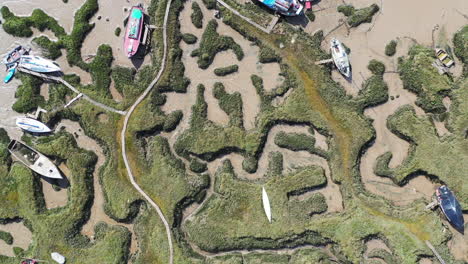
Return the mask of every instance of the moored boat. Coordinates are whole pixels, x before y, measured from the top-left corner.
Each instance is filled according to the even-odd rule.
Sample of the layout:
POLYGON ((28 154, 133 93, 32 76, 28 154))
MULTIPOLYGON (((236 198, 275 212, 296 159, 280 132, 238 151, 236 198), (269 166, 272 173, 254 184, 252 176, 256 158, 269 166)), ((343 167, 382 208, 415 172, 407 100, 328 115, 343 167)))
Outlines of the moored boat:
POLYGON ((57 179, 61 179, 63 178, 58 169, 51 160, 31 147, 27 146, 26 144, 16 140, 12 140, 8 145, 8 149, 12 156, 35 172, 43 176, 50 178, 57 179))
POLYGON ((14 66, 9 68, 8 71, 8 72, 4 79, 4 83, 6 83, 10 82, 16 72, 16 67, 17 67, 15 64, 14 66))
POLYGON ((268 7, 268 8, 277 12, 282 15, 287 16, 297 16, 303 13, 303 5, 297 0, 259 0, 259 2, 263 4, 268 7))
POLYGON ((269 200, 268 196, 264 187, 262 187, 262 198, 264 210, 269 222, 271 223, 271 209, 269 200))
POLYGON ((332 55, 333 60, 340 73, 344 75, 347 79, 351 76, 351 72, 349 60, 348 56, 342 44, 339 40, 335 39, 332 39, 330 43, 331 45, 330 47, 332 55))
POLYGON ((450 58, 448 54, 445 50, 438 48, 436 48, 435 51, 436 51, 436 55, 438 59, 444 66, 448 68, 454 65, 454 61, 450 58))
POLYGON ((41 122, 35 119, 26 117, 18 117, 16 120, 16 125, 22 129, 29 132, 34 133, 48 133, 52 131, 48 126, 41 122))
POLYGON ((21 261, 21 264, 37 264, 40 262, 34 259, 25 259, 21 261))
POLYGON ((123 48, 126 55, 130 58, 134 56, 137 52, 140 45, 140 41, 142 36, 143 25, 144 19, 144 13, 141 4, 131 8, 130 13, 128 20, 124 37, 124 46, 123 48))
POLYGON ((20 67, 36 72, 43 73, 60 72, 61 70, 59 66, 56 62, 37 56, 35 56, 25 55, 20 58, 19 67, 20 67))
POLYGON ((29 53, 30 49, 24 48, 23 46, 19 45, 18 45, 5 56, 2 62, 8 67, 8 66, 13 64, 17 62, 21 57, 21 56, 26 55, 29 53))
POLYGON ((456 229, 462 233, 464 229, 464 224, 463 213, 460 205, 456 198, 450 189, 447 186, 443 185, 436 190, 437 199, 442 210, 448 220, 453 226, 456 229))
POLYGON ((51 253, 51 258, 56 262, 60 264, 64 264, 66 260, 65 257, 60 254, 56 252, 52 252, 54 253, 51 253))

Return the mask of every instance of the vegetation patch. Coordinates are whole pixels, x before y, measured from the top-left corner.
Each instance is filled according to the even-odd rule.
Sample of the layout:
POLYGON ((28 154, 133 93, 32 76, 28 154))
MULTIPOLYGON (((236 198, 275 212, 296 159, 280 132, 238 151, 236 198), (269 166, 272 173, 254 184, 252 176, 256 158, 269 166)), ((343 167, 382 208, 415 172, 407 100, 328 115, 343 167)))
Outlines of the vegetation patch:
POLYGON ((198 40, 196 36, 190 33, 184 33, 186 34, 182 34, 182 39, 185 43, 190 44, 195 44, 197 41, 198 40))
POLYGON ((192 5, 192 9, 191 20, 194 26, 201 29, 203 26, 203 14, 200 7, 197 2, 193 2, 192 5))
POLYGON ((209 67, 213 61, 215 56, 218 52, 225 51, 231 49, 234 53, 239 61, 243 59, 244 55, 241 47, 236 43, 232 37, 219 35, 216 30, 218 26, 217 20, 210 20, 202 36, 200 44, 200 48, 193 51, 191 56, 198 57, 197 63, 200 68, 205 69, 209 67))
POLYGON ((437 70, 432 65, 435 59, 435 56, 433 50, 422 46, 416 45, 410 49, 407 57, 399 59, 398 70, 405 89, 417 94, 418 98, 415 105, 417 105, 427 112, 436 113, 441 113, 446 111, 446 109, 442 102, 443 97, 449 94, 452 88, 453 83, 450 77, 446 75, 440 75, 437 70))
POLYGON ((220 108, 228 115, 230 120, 228 125, 243 128, 243 105, 241 96, 239 92, 236 92, 232 94, 227 93, 223 84, 219 82, 214 84, 213 95, 218 101, 220 108))
POLYGON ((231 65, 226 67, 218 68, 214 69, 214 71, 215 75, 220 76, 224 76, 237 72, 239 68, 238 65, 231 65))
POLYGON ((379 6, 375 4, 373 4, 368 7, 359 9, 355 9, 352 5, 342 5, 338 6, 337 10, 342 13, 347 17, 348 17, 346 21, 350 27, 356 27, 363 23, 369 23, 372 21, 372 17, 379 11, 379 6))
POLYGON ((294 151, 308 151, 309 153, 318 155, 327 158, 328 154, 321 149, 315 147, 315 138, 309 135, 301 133, 288 133, 281 131, 276 136, 274 140, 275 144, 280 147, 288 149, 294 151))
POLYGON ((119 27, 117 27, 114 32, 115 36, 119 37, 121 33, 121 28, 119 27))
POLYGON ((393 40, 392 40, 386 45, 385 50, 385 54, 388 56, 392 56, 396 53, 397 41, 393 40))
POLYGON ((13 243, 13 236, 8 232, 7 232, 0 230, 0 240, 2 240, 8 245, 12 245, 13 243))

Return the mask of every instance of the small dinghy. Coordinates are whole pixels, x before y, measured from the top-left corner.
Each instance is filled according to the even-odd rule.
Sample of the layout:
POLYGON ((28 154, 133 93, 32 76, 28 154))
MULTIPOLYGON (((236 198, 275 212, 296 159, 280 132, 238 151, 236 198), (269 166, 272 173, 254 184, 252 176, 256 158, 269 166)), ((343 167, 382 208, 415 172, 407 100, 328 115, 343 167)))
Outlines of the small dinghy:
POLYGON ((330 45, 331 43, 331 47, 330 47, 332 55, 333 60, 340 73, 344 75, 347 79, 351 76, 351 72, 349 60, 348 56, 341 42, 336 39, 332 39, 330 45))
POLYGON ((21 56, 29 54, 30 49, 31 48, 27 49, 20 45, 18 45, 6 55, 2 62, 8 67, 8 66, 13 64, 17 62, 21 57, 21 56))
POLYGON ((268 196, 264 187, 262 187, 262 198, 264 210, 269 222, 271 223, 271 209, 269 200, 268 196))
POLYGON ((16 69, 17 65, 16 63, 15 65, 8 69, 8 72, 4 79, 4 83, 8 83, 9 82, 13 79, 15 72, 16 74, 16 69))
POLYGON ((303 12, 303 6, 299 1, 295 0, 259 0, 259 1, 270 9, 282 15, 287 16, 297 16, 302 14, 303 12))
POLYGON ((463 213, 460 205, 456 198, 450 189, 447 186, 443 185, 437 189, 436 192, 437 199, 442 210, 448 220, 453 226, 457 230, 463 233, 464 229, 464 222, 463 213))
POLYGON ((125 36, 124 37, 124 51, 128 58, 133 57, 137 52, 140 44, 140 40, 142 36, 143 23, 144 17, 143 9, 141 4, 132 7, 130 11, 130 15, 128 19, 125 36))
POLYGON ((56 62, 37 56, 33 56, 25 55, 27 56, 22 56, 20 59, 19 66, 26 69, 36 72, 43 73, 60 72, 61 70, 59 66, 56 62))
POLYGON ((35 172, 43 176, 50 178, 57 179, 61 179, 63 178, 58 169, 53 163, 52 161, 45 156, 34 149, 21 142, 16 140, 12 140, 8 145, 8 149, 12 156, 28 167, 35 172))
POLYGON ((38 264, 39 262, 38 260, 32 259, 23 259, 25 260, 21 261, 21 264, 38 264))
POLYGON ((31 118, 25 117, 18 117, 16 120, 16 125, 22 129, 29 132, 34 133, 48 133, 52 131, 52 130, 43 123, 37 120, 31 118))
POLYGON ((65 262, 65 257, 60 254, 56 252, 52 252, 54 253, 51 253, 51 258, 55 261, 60 264, 64 264, 65 262))

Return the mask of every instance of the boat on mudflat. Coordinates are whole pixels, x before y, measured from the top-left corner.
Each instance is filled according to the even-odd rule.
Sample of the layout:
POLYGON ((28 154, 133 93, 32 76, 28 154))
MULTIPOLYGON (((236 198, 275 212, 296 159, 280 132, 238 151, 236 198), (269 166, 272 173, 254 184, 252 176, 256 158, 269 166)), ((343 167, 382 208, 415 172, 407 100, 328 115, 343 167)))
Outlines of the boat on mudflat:
POLYGON ((332 55, 333 60, 340 73, 344 75, 348 79, 351 75, 351 70, 348 56, 342 44, 339 40, 335 39, 332 39, 330 43, 330 48, 332 55))
POLYGON ((4 79, 4 83, 6 83, 10 82, 16 72, 16 68, 17 66, 16 64, 14 65, 8 69, 8 72, 4 79))
POLYGON ((263 4, 273 11, 277 12, 282 15, 287 16, 297 16, 303 13, 303 5, 297 0, 259 0, 259 2, 263 4))
POLYGON ((16 140, 12 140, 8 145, 8 149, 12 156, 32 170, 37 173, 41 175, 49 178, 58 179, 63 179, 63 178, 58 169, 51 160, 31 147, 28 146, 24 143, 16 140))
POLYGON ((456 198, 450 189, 447 186, 443 185, 436 190, 437 199, 442 210, 448 220, 457 231, 464 232, 464 222, 463 213, 460 205, 456 198))
POLYGON ((60 72, 61 70, 59 66, 56 62, 37 56, 35 56, 25 55, 20 58, 20 61, 18 66, 35 72, 44 73, 60 72))
POLYGON ((137 52, 140 45, 140 41, 142 37, 144 17, 143 9, 141 4, 132 7, 130 11, 130 16, 129 16, 124 37, 124 45, 123 49, 127 57, 130 58, 134 56, 137 52))
POLYGON ((264 210, 269 222, 271 223, 271 209, 269 200, 268 196, 264 187, 262 187, 262 199, 264 210))
POLYGON ((30 48, 24 48, 23 46, 19 45, 17 46, 9 52, 7 54, 4 58, 2 62, 8 67, 13 64, 17 62, 21 57, 21 56, 29 54, 30 48))
POLYGON ((41 122, 35 119, 26 117, 18 117, 16 120, 16 125, 22 129, 29 132, 34 133, 48 133, 52 131, 48 126, 41 122))

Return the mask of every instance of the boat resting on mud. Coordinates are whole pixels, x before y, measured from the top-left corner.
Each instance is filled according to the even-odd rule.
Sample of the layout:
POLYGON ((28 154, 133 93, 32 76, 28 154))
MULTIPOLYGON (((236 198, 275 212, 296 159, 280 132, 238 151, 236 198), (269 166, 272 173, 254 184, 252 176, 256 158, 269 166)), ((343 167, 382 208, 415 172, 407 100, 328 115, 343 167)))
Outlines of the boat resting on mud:
POLYGON ((8 145, 8 149, 12 156, 28 167, 35 172, 43 176, 54 179, 61 179, 63 178, 58 169, 51 160, 31 147, 27 146, 26 144, 16 140, 12 140, 8 145))
POLYGON ((29 48, 27 49, 20 45, 17 46, 9 52, 7 54, 2 61, 8 68, 15 63, 18 62, 21 57, 21 56, 29 54, 29 53, 31 49, 29 48))
POLYGON ((330 44, 330 48, 333 60, 336 66, 341 74, 348 78, 351 76, 351 70, 348 55, 345 50, 341 42, 335 38, 331 40, 330 44))
POLYGON ((297 0, 259 0, 260 4, 261 3, 270 9, 282 15, 287 16, 297 16, 303 13, 303 5, 297 0))
POLYGON ((464 229, 464 222, 463 213, 460 205, 456 198, 450 189, 447 186, 443 185, 436 190, 437 199, 442 210, 448 220, 452 225, 455 229, 463 233, 464 229))
POLYGON ((262 199, 264 210, 269 222, 271 223, 271 209, 269 200, 268 196, 264 187, 262 187, 262 199))
POLYGON ((16 64, 14 65, 8 69, 8 72, 4 79, 4 83, 6 83, 10 82, 13 78, 15 73, 16 73, 16 69, 17 65, 16 64))
POLYGON ((35 119, 26 117, 18 117, 16 120, 16 125, 22 129, 29 132, 34 133, 49 133, 52 131, 48 126, 41 122, 35 119))
POLYGON ((56 62, 37 56, 34 56, 26 55, 21 57, 19 63, 19 67, 21 67, 35 72, 44 73, 60 72, 61 70, 59 66, 56 62))
POLYGON ((124 45, 123 49, 127 57, 130 58, 134 56, 137 52, 140 45, 140 41, 142 37, 143 24, 144 20, 144 13, 141 4, 131 8, 130 13, 128 20, 124 37, 124 45))
POLYGON ((438 48, 435 49, 436 53, 436 56, 441 63, 446 67, 449 68, 454 65, 454 61, 450 58, 448 54, 445 50, 438 48))

